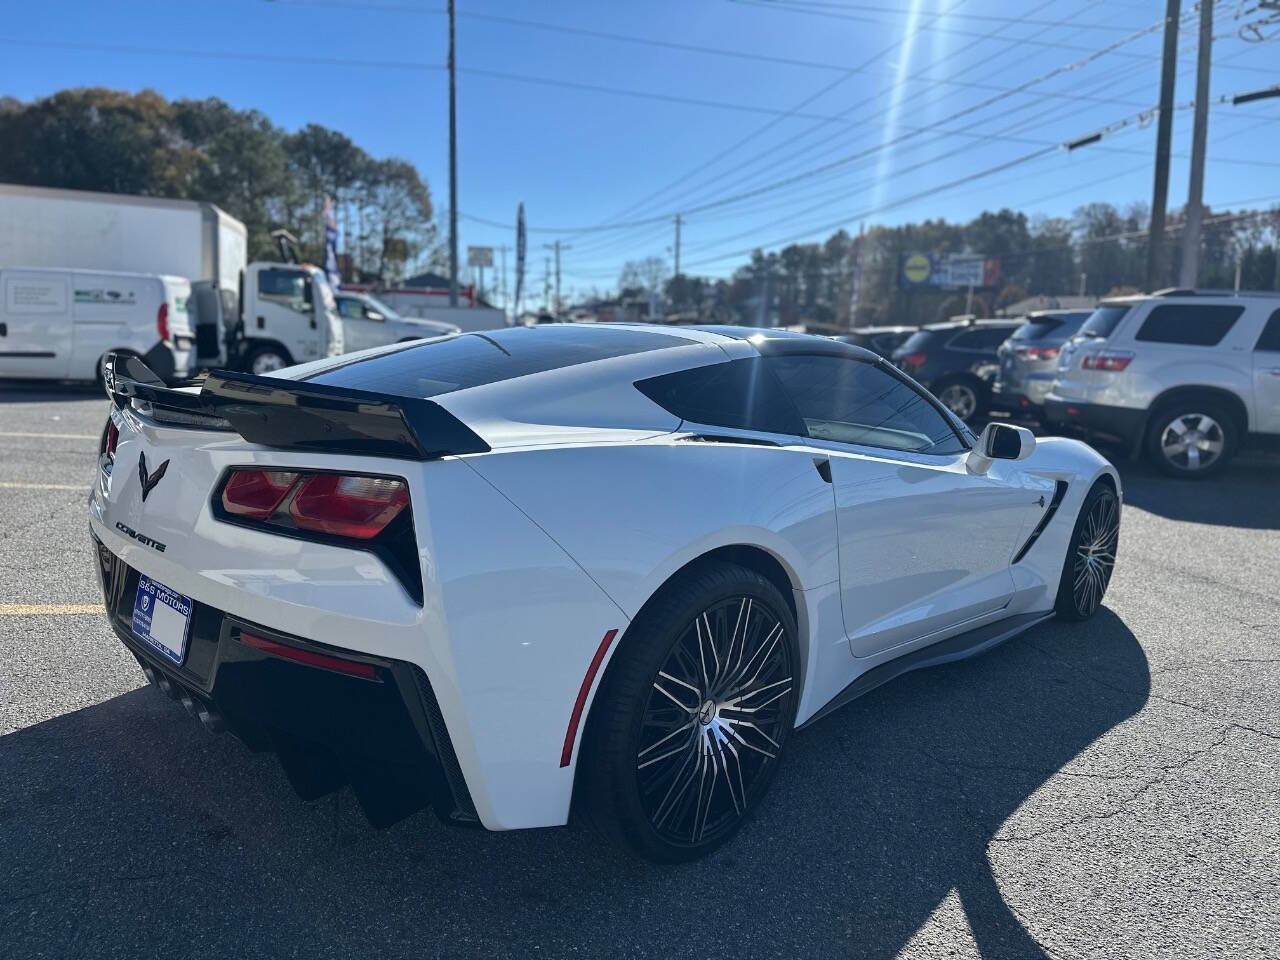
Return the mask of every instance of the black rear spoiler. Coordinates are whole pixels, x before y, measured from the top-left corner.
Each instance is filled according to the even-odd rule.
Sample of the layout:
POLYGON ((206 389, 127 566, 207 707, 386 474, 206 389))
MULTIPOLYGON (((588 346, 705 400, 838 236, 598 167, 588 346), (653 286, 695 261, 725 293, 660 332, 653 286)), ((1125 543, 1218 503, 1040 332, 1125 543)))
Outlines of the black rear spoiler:
POLYGON ((247 441, 279 449, 292 449, 427 461, 450 455, 487 452, 491 448, 471 429, 438 404, 426 399, 396 396, 277 377, 267 377, 217 370, 210 373, 198 393, 168 388, 137 356, 111 353, 104 362, 104 383, 109 397, 118 408, 137 400, 150 405, 164 420, 181 425, 233 430, 247 441))

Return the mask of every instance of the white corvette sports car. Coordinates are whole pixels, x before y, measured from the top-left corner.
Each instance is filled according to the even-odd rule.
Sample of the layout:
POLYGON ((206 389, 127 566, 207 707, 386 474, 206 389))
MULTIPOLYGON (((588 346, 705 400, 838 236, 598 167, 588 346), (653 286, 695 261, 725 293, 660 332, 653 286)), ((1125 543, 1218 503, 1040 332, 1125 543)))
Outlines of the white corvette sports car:
POLYGON ((683 328, 592 324, 503 329, 388 347, 287 369, 269 377, 215 372, 201 388, 165 389, 136 358, 112 358, 104 379, 113 402, 89 510, 109 621, 150 679, 213 728, 228 728, 253 748, 275 751, 300 795, 313 798, 350 783, 372 822, 390 823, 427 804, 448 822, 504 829, 562 824, 578 808, 656 861, 692 859, 729 839, 768 787, 793 731, 905 671, 979 653, 1054 615, 1078 621, 1094 613, 1108 585, 1119 537, 1120 487, 1115 468, 1085 444, 994 424, 976 438, 920 387, 873 353, 825 338, 734 327, 683 328))

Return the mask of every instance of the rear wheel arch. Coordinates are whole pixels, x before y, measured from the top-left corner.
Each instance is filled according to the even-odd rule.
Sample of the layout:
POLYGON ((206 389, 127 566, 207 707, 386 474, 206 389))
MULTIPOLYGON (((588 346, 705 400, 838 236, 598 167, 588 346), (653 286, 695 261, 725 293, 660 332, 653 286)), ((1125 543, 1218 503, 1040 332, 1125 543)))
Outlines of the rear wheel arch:
POLYGON ((1169 389, 1157 396, 1148 409, 1147 423, 1143 426, 1149 430, 1152 421, 1166 409, 1174 405, 1200 400, 1207 401, 1220 405, 1231 413, 1238 431, 1242 434, 1249 429, 1247 408, 1241 397, 1227 388, 1198 385, 1185 385, 1169 389))
POLYGON ((637 612, 610 654, 587 707, 578 749, 575 754, 573 804, 575 809, 582 807, 586 765, 581 762, 588 754, 600 713, 595 709, 603 695, 607 696, 608 685, 623 646, 637 636, 630 626, 643 622, 647 610, 659 604, 670 589, 709 566, 726 563, 736 565, 759 575, 772 584, 781 595, 796 627, 796 645, 799 661, 798 665, 797 704, 802 693, 809 657, 807 637, 807 611, 797 601, 795 592, 800 589, 795 573, 775 554, 762 547, 752 544, 731 544, 712 549, 697 556, 673 572, 649 597, 637 612))

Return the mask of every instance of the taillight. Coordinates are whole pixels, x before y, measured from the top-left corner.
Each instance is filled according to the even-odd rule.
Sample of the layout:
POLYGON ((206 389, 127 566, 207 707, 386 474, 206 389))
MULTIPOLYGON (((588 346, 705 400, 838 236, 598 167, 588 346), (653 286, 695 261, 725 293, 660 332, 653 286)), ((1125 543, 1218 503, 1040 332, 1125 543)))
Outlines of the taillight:
POLYGON ((119 430, 114 420, 109 420, 107 425, 104 452, 109 463, 114 463, 115 456, 119 438, 119 430))
POLYGON ((233 516, 289 530, 300 530, 359 540, 369 540, 380 535, 409 505, 408 489, 403 480, 387 477, 242 468, 233 470, 223 485, 219 499, 225 512, 233 516))
POLYGON ((371 664, 328 655, 282 643, 242 630, 239 636, 240 642, 275 656, 305 664, 368 679, 375 679, 377 669, 371 664))
POLYGON ((398 479, 330 474, 315 474, 304 480, 289 506, 289 513, 298 528, 358 539, 369 539, 378 535, 408 505, 409 497, 404 482, 398 479))
POLYGON ((231 474, 223 489, 221 499, 224 509, 231 514, 252 519, 265 520, 274 513, 294 485, 299 475, 295 472, 279 471, 237 470, 231 474))
POLYGON ((1081 369, 1114 372, 1124 371, 1134 358, 1134 353, 1129 351, 1105 350, 1086 354, 1082 359, 1081 369))
POLYGON ((162 302, 158 308, 156 320, 156 327, 157 333, 161 341, 168 341, 170 337, 167 317, 168 313, 168 309, 167 302, 162 302))
POLYGON ((927 360, 927 354, 923 353, 912 353, 901 356, 900 361, 901 364, 915 367, 923 366, 927 360))
POLYGON ((1030 360, 1048 360, 1057 358, 1060 352, 1059 347, 1019 347, 1016 351, 1022 358, 1030 360))

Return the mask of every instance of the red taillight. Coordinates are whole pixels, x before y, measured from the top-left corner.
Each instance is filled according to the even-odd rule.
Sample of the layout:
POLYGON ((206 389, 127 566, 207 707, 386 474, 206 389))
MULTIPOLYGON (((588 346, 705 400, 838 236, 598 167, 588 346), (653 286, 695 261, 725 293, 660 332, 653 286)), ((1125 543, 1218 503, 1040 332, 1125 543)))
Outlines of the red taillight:
POLYGON ((1031 360, 1047 360, 1057 358, 1060 351, 1058 347, 1019 347, 1016 352, 1022 357, 1031 360))
POLYGON ((294 485, 299 475, 295 472, 248 470, 237 470, 232 473, 222 490, 221 503, 228 513, 250 519, 265 520, 274 513, 294 485))
POLYGON ((1082 369, 1114 372, 1124 371, 1134 358, 1134 353, 1127 351, 1104 351, 1086 354, 1083 358, 1081 363, 1082 369))
POLYGON ((113 420, 109 420, 107 427, 105 445, 104 451, 106 455, 108 462, 114 463, 115 455, 118 443, 119 436, 119 432, 118 428, 113 420))
POLYGON ((409 495, 404 482, 398 479, 330 474, 314 474, 304 480, 289 505, 289 513, 298 528, 358 539, 369 539, 379 534, 408 505, 409 495))
POLYGON ((912 353, 904 355, 900 358, 901 363, 905 365, 917 367, 922 366, 927 362, 927 354, 923 353, 912 353))
POLYGON ((161 341, 168 341, 170 337, 167 318, 168 312, 168 308, 167 303, 162 302, 157 310, 156 325, 157 333, 161 341))
POLYGON ((375 679, 377 669, 371 664, 327 655, 277 642, 245 631, 240 631, 240 642, 273 655, 300 663, 367 679, 375 679))

